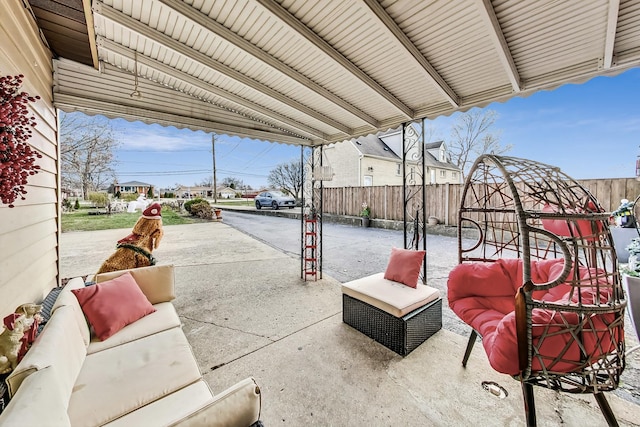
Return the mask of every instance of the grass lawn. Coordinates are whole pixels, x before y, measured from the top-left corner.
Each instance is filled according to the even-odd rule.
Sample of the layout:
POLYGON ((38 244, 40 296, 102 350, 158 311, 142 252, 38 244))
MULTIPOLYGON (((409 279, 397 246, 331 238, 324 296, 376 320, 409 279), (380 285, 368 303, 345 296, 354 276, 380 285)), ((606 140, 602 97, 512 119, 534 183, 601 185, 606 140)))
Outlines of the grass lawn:
MULTIPOLYGON (((127 212, 108 215, 89 215, 90 209, 81 209, 75 212, 63 213, 61 218, 62 232, 75 231, 90 231, 123 228, 132 228, 141 215, 141 212, 127 213, 127 212)), ((194 217, 186 216, 188 214, 179 214, 170 209, 163 209, 162 212, 163 225, 176 225, 194 223, 204 221, 194 217)))

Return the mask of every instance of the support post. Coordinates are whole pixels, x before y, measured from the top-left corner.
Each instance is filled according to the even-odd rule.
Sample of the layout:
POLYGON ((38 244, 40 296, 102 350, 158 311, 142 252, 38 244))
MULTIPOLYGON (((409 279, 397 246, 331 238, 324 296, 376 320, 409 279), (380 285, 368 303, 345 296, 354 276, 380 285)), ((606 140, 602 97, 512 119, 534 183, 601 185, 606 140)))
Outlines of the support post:
MULTIPOLYGON (((425 228, 426 220, 426 209, 425 205, 426 191, 425 185, 424 140, 424 120, 416 123, 407 122, 402 125, 402 132, 403 188, 402 192, 403 198, 403 213, 404 249, 426 250, 425 228), (416 131, 415 126, 420 126, 420 132, 416 131)), ((427 262, 425 254, 421 279, 426 283, 427 262)))
POLYGON ((301 269, 302 278, 307 280, 307 261, 305 261, 305 239, 307 231, 306 220, 312 217, 315 218, 314 227, 315 233, 315 242, 314 279, 322 279, 322 232, 323 218, 322 214, 323 208, 322 179, 316 179, 321 173, 316 171, 322 171, 322 146, 307 148, 302 148, 301 153, 301 164, 303 172, 303 181, 301 241, 302 241, 301 252, 301 258, 302 262, 301 269), (305 160, 305 149, 310 154, 305 160))

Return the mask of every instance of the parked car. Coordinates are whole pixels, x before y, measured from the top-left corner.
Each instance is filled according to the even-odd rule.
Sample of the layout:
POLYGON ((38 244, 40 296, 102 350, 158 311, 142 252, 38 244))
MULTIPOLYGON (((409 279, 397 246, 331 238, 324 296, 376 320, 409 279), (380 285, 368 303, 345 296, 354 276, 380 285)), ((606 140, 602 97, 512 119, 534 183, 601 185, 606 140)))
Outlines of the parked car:
POLYGON ((284 207, 293 208, 295 205, 295 199, 279 191, 267 191, 258 194, 255 198, 255 203, 256 209, 260 209, 263 207, 270 207, 274 209, 279 209, 280 207, 284 207))

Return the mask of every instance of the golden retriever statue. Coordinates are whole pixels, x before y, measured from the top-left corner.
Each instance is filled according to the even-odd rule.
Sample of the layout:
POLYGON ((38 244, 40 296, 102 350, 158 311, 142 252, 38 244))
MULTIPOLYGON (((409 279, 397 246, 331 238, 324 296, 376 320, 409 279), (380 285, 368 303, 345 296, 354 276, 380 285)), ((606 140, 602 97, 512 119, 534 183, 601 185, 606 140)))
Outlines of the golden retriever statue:
POLYGON ((28 349, 31 343, 34 341, 40 319, 40 312, 43 306, 29 303, 19 306, 14 313, 5 317, 4 320, 5 329, 0 335, 0 374, 5 374, 13 371, 28 349))
POLYGON ((118 241, 115 252, 110 257, 106 259, 98 270, 97 274, 108 272, 155 265, 156 261, 152 254, 153 249, 157 248, 163 236, 161 209, 161 205, 157 202, 152 204, 143 211, 142 215, 135 224, 130 235, 118 241))

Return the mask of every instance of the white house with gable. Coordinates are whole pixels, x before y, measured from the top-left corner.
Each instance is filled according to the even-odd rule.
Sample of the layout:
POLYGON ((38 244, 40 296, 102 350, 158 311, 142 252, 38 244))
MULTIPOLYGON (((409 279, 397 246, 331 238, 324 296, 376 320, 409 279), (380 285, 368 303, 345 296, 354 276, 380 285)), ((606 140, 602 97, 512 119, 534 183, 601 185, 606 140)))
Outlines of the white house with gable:
MULTIPOLYGON (((331 166, 334 174, 333 179, 322 184, 326 187, 344 187, 398 185, 402 185, 402 139, 401 128, 390 131, 366 136, 351 140, 329 145, 323 149, 324 162, 331 166)), ((451 163, 444 141, 425 143, 426 184, 462 183, 462 174, 459 168, 451 163)), ((417 174, 419 165, 415 162, 408 161, 406 173, 410 175, 413 169, 417 174)))

